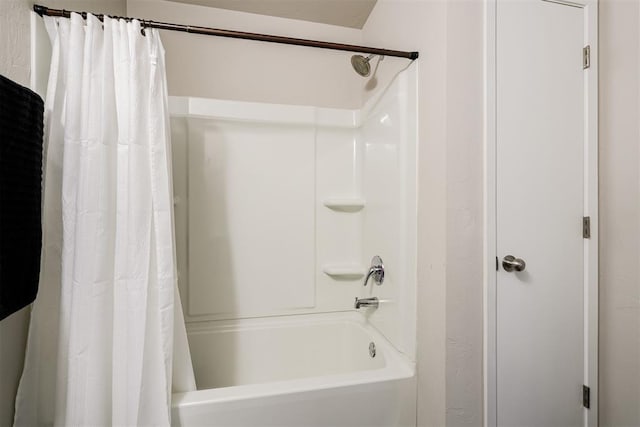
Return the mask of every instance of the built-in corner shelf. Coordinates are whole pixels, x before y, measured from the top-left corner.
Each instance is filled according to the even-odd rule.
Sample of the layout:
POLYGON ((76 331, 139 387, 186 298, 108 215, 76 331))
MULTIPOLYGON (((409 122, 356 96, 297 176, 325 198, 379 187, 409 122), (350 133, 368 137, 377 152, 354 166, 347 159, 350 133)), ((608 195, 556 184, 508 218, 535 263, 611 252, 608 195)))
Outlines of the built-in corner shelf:
POLYGON ((323 203, 327 208, 337 211, 348 212, 355 212, 359 211, 364 208, 365 204, 365 199, 361 198, 354 197, 352 198, 329 198, 324 200, 323 203))
POLYGON ((364 276, 364 268, 362 265, 348 264, 327 264, 322 267, 322 271, 329 276, 337 280, 351 280, 358 279, 364 276))

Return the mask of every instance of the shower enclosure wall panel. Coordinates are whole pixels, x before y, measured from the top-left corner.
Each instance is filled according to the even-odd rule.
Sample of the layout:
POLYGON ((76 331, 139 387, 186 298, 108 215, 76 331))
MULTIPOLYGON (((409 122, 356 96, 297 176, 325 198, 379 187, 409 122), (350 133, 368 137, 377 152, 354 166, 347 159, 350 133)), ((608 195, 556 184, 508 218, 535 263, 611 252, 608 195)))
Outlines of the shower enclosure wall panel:
POLYGON ((359 130, 351 127, 338 127, 336 122, 332 123, 325 119, 324 126, 318 126, 316 134, 316 241, 317 266, 315 274, 318 307, 331 307, 335 310, 352 310, 354 296, 358 294, 364 272, 362 241, 364 206, 348 207, 338 204, 354 200, 364 201, 362 195, 362 163, 363 159, 362 144, 358 138, 359 130), (333 274, 337 271, 344 274, 333 274))
POLYGON ((187 171, 188 167, 188 151, 187 147, 189 127, 187 117, 172 115, 170 119, 171 133, 172 165, 172 175, 174 198, 174 234, 176 250, 178 284, 185 321, 188 321, 187 304, 186 300, 188 293, 187 287, 189 282, 188 265, 188 187, 187 171))
POLYGON ((369 319, 374 326, 396 345, 398 349, 411 357, 415 358, 416 312, 415 297, 416 293, 417 197, 417 99, 416 80, 417 64, 413 63, 405 70, 396 76, 386 90, 368 101, 363 109, 363 119, 360 136, 364 149, 363 174, 363 196, 368 201, 363 220, 363 245, 367 250, 367 255, 380 254, 385 264, 385 280, 383 285, 366 291, 364 296, 376 295, 382 302, 382 308, 372 312, 369 319))
POLYGON ((173 128, 175 215, 180 289, 188 321, 216 320, 329 311, 351 310, 365 269, 362 259, 362 208, 343 210, 340 206, 326 207, 327 200, 361 200, 362 152, 355 111, 189 98, 171 98, 173 128), (331 266, 350 269, 358 274, 330 276, 324 271, 331 266))
POLYGON ((188 312, 191 316, 220 315, 227 317, 241 317, 267 315, 275 311, 314 306, 315 227, 314 222, 315 144, 313 127, 308 125, 224 120, 191 119, 189 123, 188 166, 189 277, 188 312))

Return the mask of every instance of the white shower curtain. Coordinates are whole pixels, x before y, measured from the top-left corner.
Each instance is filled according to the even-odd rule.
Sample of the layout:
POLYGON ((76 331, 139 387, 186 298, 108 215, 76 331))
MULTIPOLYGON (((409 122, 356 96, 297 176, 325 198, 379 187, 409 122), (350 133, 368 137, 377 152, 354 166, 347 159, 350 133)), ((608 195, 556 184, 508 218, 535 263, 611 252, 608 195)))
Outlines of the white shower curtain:
MULTIPOLYGON (((169 425, 174 338, 186 345, 183 321, 176 286, 167 96, 163 48, 157 31, 147 29, 142 35, 140 23, 105 18, 104 24, 90 14, 85 22, 79 14, 73 14, 71 19, 45 18, 53 49, 45 111, 44 234, 40 292, 33 306, 24 371, 16 400, 15 426, 57 425, 62 426, 136 426, 169 425)), ((194 388, 192 370, 181 367, 180 388, 194 388)), ((188 353, 175 358, 190 364, 188 353)), ((175 349, 188 352, 184 344, 175 349)))

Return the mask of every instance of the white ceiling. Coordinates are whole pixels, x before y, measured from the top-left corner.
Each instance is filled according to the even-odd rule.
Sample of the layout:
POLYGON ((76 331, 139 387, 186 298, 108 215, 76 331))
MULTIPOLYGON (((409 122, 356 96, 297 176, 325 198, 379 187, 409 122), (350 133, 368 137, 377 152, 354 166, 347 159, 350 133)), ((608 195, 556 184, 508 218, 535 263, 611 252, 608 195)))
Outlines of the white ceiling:
POLYGON ((361 29, 366 21, 377 0, 172 0, 170 1, 252 13, 329 24, 361 29))

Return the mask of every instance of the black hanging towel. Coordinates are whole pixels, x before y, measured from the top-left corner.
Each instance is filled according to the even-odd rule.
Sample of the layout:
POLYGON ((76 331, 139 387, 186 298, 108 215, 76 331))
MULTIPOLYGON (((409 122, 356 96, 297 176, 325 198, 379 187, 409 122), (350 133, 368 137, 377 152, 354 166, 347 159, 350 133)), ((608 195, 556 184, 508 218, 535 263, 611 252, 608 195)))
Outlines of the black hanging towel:
POLYGON ((41 214, 43 141, 43 100, 34 92, 0 75, 0 320, 33 302, 37 294, 39 277, 42 239, 41 214))

